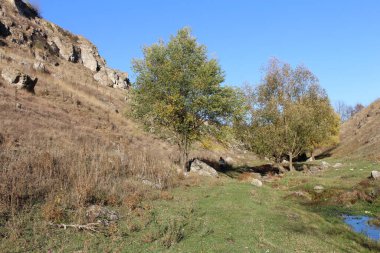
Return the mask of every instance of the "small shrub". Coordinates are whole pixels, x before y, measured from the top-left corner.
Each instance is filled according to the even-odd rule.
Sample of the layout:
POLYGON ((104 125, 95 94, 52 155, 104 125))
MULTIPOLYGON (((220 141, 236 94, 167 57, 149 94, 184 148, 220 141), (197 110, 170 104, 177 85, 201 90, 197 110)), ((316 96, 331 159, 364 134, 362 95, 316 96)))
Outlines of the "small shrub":
POLYGON ((181 221, 177 219, 174 219, 170 220, 165 224, 161 227, 161 232, 162 236, 161 241, 163 246, 167 248, 169 248, 173 245, 181 241, 184 237, 184 223, 181 221))

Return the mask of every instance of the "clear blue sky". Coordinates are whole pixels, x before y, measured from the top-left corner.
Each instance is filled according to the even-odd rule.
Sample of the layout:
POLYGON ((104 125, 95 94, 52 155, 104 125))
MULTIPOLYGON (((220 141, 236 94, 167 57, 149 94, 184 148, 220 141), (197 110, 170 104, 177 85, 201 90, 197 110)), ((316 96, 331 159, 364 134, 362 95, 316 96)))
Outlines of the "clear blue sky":
POLYGON ((110 0, 106 1, 74 0, 57 1, 47 0, 33 0, 40 5, 43 17, 73 32, 84 36, 96 44, 110 66, 129 72, 133 81, 134 77, 131 68, 131 59, 142 57, 141 49, 145 45, 149 45, 161 39, 168 40, 171 35, 184 26, 190 26, 199 42, 207 46, 211 57, 218 58, 226 74, 226 85, 241 86, 245 81, 255 85, 260 81, 262 74, 260 70, 272 56, 293 65, 304 64, 318 76, 321 84, 327 91, 333 103, 339 100, 352 104, 360 102, 366 105, 380 97, 380 0, 160 0, 142 1, 110 0))

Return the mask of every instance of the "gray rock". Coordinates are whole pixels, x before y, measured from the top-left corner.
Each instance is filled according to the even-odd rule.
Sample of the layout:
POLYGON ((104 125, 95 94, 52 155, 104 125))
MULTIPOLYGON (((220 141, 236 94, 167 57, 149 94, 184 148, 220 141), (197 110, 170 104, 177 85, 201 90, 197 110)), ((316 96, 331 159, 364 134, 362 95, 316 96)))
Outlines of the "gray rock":
POLYGON ((371 174, 371 178, 375 179, 376 180, 380 179, 380 172, 378 171, 372 171, 371 174))
POLYGON ((297 198, 301 198, 305 200, 311 201, 312 200, 312 196, 307 192, 303 191, 296 191, 294 192, 290 195, 297 197, 297 198))
POLYGON ((39 61, 35 62, 33 65, 33 69, 40 72, 46 72, 46 68, 44 64, 45 63, 43 63, 39 61))
POLYGON ((102 69, 94 75, 94 78, 100 85, 109 87, 113 87, 113 84, 111 80, 109 79, 107 71, 104 69, 102 69))
POLYGON ((99 56, 97 52, 96 48, 88 43, 84 43, 86 44, 81 44, 80 48, 81 50, 81 55, 82 61, 84 66, 94 72, 100 71, 99 70, 100 66, 96 58, 96 56, 100 57, 99 56))
POLYGON ((257 187, 262 187, 263 185, 263 183, 258 179, 252 179, 251 184, 257 187))
POLYGON ((321 167, 317 166, 312 166, 309 168, 309 172, 313 174, 316 173, 320 172, 321 171, 321 167))
POLYGON ((289 160, 288 162, 285 158, 281 163, 284 165, 288 165, 289 164, 289 160))
POLYGON ((53 45, 57 48, 61 57, 66 60, 74 63, 78 63, 81 62, 81 53, 80 48, 72 44, 73 43, 66 39, 63 39, 59 36, 55 36, 49 44, 52 46, 53 45))
POLYGON ((318 185, 314 187, 314 191, 317 193, 322 193, 324 191, 324 187, 320 185, 318 185))
POLYGON ((102 68, 101 70, 94 75, 94 79, 99 82, 100 85, 105 86, 123 89, 127 89, 129 84, 128 75, 129 74, 125 73, 108 68, 102 68))
POLYGON ((311 162, 316 160, 312 157, 311 157, 307 159, 306 162, 311 162))
POLYGON ((322 169, 326 169, 330 167, 330 164, 324 161, 322 161, 321 166, 322 169))
POLYGON ((33 78, 28 75, 22 73, 18 70, 10 68, 7 68, 2 70, 2 77, 11 85, 19 89, 25 89, 30 92, 34 92, 34 88, 38 80, 38 78, 33 78))
POLYGON ((158 183, 155 183, 149 180, 144 179, 143 178, 142 183, 156 189, 160 189, 159 190, 163 189, 163 188, 162 184, 158 183))
POLYGON ((343 164, 341 163, 337 163, 332 166, 334 168, 339 168, 343 166, 343 164))
POLYGON ((190 172, 193 173, 195 173, 202 176, 218 177, 218 173, 215 169, 203 162, 197 159, 195 159, 191 164, 190 168, 190 172))
POLYGON ((230 157, 226 157, 225 160, 228 164, 233 164, 234 163, 234 159, 230 157))
POLYGON ((101 221, 102 222, 107 221, 105 222, 115 221, 119 219, 119 217, 117 213, 105 207, 97 205, 90 205, 86 210, 86 215, 87 219, 91 222, 97 222, 101 221))
POLYGON ((114 88, 127 89, 129 84, 128 74, 120 71, 114 70, 107 68, 107 72, 108 76, 112 83, 114 88))

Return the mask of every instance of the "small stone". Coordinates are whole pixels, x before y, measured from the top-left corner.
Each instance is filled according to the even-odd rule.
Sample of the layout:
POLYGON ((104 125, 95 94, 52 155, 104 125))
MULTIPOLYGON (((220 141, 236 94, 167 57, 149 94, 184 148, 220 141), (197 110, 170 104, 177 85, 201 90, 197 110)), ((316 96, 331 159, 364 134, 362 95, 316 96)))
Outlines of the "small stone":
POLYGON ((324 187, 320 185, 318 185, 314 187, 314 191, 317 193, 322 193, 324 191, 324 187))
POLYGON ((252 179, 251 184, 257 187, 262 187, 263 185, 263 183, 258 179, 252 179))
POLYGON ((310 201, 312 200, 312 196, 307 192, 303 191, 295 191, 297 192, 293 192, 291 195, 296 197, 301 198, 305 200, 310 201))
POLYGON ((324 161, 322 161, 321 166, 322 169, 326 169, 330 167, 330 164, 324 161))
POLYGON ((234 163, 234 159, 230 157, 226 157, 228 158, 225 158, 225 161, 229 164, 233 164, 234 163))
POLYGON ((38 61, 33 64, 33 69, 40 72, 46 72, 46 68, 44 64, 41 62, 38 61))
POLYGON ((339 168, 343 166, 343 164, 341 163, 337 163, 333 165, 333 168, 339 168))

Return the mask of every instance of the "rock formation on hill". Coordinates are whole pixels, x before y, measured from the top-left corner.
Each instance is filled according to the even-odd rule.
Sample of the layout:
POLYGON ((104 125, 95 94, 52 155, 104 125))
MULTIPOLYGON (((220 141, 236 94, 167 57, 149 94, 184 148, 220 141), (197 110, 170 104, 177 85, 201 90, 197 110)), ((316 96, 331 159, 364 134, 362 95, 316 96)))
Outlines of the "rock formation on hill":
POLYGON ((100 84, 106 86, 124 89, 128 88, 129 84, 128 74, 107 67, 105 60, 100 56, 96 47, 89 41, 81 36, 75 35, 50 22, 40 18, 38 11, 31 5, 20 0, 0 0, 0 47, 14 47, 23 48, 29 51, 34 57, 36 61, 36 66, 48 62, 58 64, 57 59, 58 58, 77 64, 81 64, 92 72, 95 80, 100 84))
POLYGON ((351 155, 356 155, 361 157, 368 158, 376 160, 380 160, 380 99, 379 99, 373 103, 366 108, 361 111, 353 116, 349 121, 345 122, 342 126, 340 138, 341 142, 337 148, 333 150, 333 154, 341 156, 351 155))

